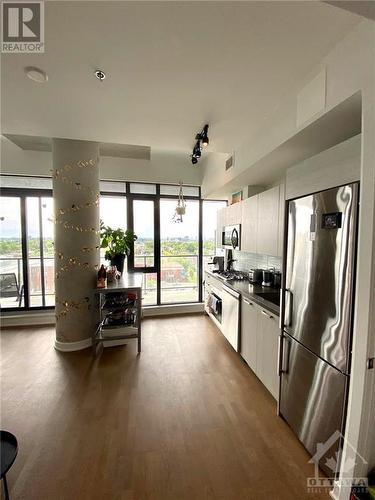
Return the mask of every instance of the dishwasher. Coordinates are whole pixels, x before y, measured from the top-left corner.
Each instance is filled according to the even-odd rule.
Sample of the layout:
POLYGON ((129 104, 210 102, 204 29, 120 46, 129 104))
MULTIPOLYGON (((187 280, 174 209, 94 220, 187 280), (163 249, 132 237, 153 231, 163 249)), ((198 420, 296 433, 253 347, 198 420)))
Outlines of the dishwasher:
POLYGON ((222 305, 222 332, 228 341, 236 351, 238 351, 239 345, 239 322, 240 294, 223 284, 221 293, 222 305))

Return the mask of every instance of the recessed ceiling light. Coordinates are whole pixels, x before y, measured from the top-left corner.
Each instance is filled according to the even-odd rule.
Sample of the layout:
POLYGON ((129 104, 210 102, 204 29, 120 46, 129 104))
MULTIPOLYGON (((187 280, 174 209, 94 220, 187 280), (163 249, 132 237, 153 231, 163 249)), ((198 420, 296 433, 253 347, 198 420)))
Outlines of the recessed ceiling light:
POLYGON ((94 73, 97 78, 101 81, 103 81, 106 77, 106 73, 105 75, 104 71, 98 69, 98 70, 94 71, 96 72, 94 73))
POLYGON ((30 67, 25 67, 25 72, 28 78, 38 83, 44 83, 48 81, 48 75, 42 70, 40 68, 29 66, 30 67))

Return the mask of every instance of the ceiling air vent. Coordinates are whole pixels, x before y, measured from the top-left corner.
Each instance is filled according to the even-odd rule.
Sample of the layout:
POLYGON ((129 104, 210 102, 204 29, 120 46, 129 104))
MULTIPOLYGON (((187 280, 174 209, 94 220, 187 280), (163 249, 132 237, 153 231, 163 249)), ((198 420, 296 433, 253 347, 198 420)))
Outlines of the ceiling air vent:
POLYGON ((230 168, 232 168, 234 164, 234 155, 233 155, 229 157, 226 161, 225 168, 227 172, 230 168))

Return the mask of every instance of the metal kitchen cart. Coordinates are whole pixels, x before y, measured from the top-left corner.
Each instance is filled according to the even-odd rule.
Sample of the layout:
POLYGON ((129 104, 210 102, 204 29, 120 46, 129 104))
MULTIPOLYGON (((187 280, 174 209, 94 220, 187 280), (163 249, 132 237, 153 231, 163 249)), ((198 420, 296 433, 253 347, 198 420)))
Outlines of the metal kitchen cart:
POLYGON ((138 353, 141 353, 141 334, 142 312, 142 287, 143 275, 140 273, 125 273, 120 279, 109 283, 106 288, 96 288, 94 292, 97 297, 100 315, 99 320, 99 324, 93 336, 92 343, 94 355, 100 350, 103 346, 104 342, 108 342, 134 339, 138 339, 138 353))

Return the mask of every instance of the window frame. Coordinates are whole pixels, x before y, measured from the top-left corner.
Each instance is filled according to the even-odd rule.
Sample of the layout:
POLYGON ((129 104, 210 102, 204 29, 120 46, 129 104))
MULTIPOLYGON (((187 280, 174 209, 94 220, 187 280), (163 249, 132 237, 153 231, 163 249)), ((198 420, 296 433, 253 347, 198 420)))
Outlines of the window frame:
MULTIPOLYGON (((21 188, 15 188, 5 187, 0 189, 0 196, 9 197, 16 197, 20 198, 20 207, 21 215, 20 219, 21 227, 22 268, 24 292, 24 306, 18 307, 11 307, 1 308, 1 315, 8 312, 21 311, 54 310, 56 306, 48 306, 44 305, 38 306, 30 306, 29 273, 29 261, 27 243, 27 228, 26 205, 26 199, 29 197, 39 197, 39 218, 41 217, 40 208, 42 197, 51 197, 53 200, 53 190, 47 189, 21 188)), ((44 270, 43 251, 40 257, 41 263, 41 279, 42 301, 45 302, 45 296, 44 292, 45 282, 44 270)), ((43 245, 43 234, 40 230, 39 237, 39 242, 41 248, 43 245)))
MULTIPOLYGON (((128 259, 128 271, 132 272, 153 273, 157 273, 157 300, 155 306, 174 305, 186 304, 186 302, 161 303, 161 253, 160 230, 160 199, 168 199, 177 200, 176 195, 168 195, 160 194, 160 185, 169 185, 176 186, 176 184, 168 183, 156 183, 156 194, 138 194, 130 192, 130 182, 127 182, 127 217, 128 215, 127 228, 134 230, 133 205, 133 200, 154 200, 154 266, 141 268, 134 266, 134 251, 128 259)), ((189 304, 200 303, 203 299, 202 283, 203 279, 203 257, 202 252, 203 248, 202 235, 202 213, 203 201, 201 197, 201 186, 193 186, 198 188, 199 192, 199 196, 183 196, 187 200, 193 200, 198 201, 199 205, 198 230, 198 301, 189 302, 189 304)))

